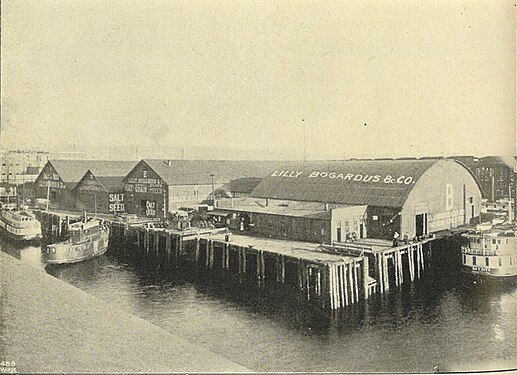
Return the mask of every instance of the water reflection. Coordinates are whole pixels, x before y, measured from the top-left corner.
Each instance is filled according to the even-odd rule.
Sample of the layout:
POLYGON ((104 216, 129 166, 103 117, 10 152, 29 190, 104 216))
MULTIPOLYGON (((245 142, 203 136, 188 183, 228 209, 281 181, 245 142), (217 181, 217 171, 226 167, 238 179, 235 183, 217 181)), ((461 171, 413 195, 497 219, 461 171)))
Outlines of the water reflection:
MULTIPOLYGON (((505 366, 517 350, 517 291, 515 282, 480 282, 464 276, 455 267, 445 265, 428 270, 422 279, 366 301, 342 311, 330 312, 298 303, 296 296, 287 290, 263 291, 210 278, 198 277, 197 272, 189 268, 173 268, 154 260, 129 256, 110 250, 107 254, 81 263, 46 267, 48 273, 118 307, 234 360, 254 370, 263 371, 430 371, 437 365, 442 370, 456 370, 482 368, 482 363, 488 363, 493 367, 505 366)), ((37 247, 20 247, 0 241, 2 250, 39 268, 44 266, 41 249, 37 247)))

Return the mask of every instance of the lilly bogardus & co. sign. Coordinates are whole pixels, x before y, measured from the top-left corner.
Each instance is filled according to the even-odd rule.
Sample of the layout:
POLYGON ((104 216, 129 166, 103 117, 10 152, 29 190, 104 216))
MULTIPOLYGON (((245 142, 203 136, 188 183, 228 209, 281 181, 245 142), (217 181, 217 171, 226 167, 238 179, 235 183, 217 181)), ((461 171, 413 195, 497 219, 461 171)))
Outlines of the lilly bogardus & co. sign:
POLYGON ((380 182, 387 184, 398 184, 407 185, 415 183, 413 176, 395 176, 387 175, 383 176, 379 175, 365 175, 348 173, 348 174, 324 171, 313 171, 307 175, 303 171, 287 170, 279 170, 272 172, 271 177, 296 178, 304 177, 318 179, 318 178, 342 180, 344 181, 367 182, 375 183, 380 182))

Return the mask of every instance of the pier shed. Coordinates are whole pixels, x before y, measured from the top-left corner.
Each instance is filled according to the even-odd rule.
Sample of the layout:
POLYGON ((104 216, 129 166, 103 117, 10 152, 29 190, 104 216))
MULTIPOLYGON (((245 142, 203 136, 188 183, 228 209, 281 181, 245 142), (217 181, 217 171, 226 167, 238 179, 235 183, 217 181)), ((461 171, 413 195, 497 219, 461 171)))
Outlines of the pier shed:
MULTIPOLYGON (((396 231, 402 236, 406 235, 411 238, 424 235, 465 224, 479 216, 481 204, 481 190, 472 172, 462 164, 454 160, 442 159, 395 159, 391 160, 350 160, 314 163, 289 163, 279 169, 275 170, 253 190, 252 197, 333 204, 368 206, 363 220, 369 237, 391 239, 396 231)), ((336 236, 339 228, 335 226, 336 236)))
POLYGON ((281 163, 272 161, 239 161, 217 160, 176 160, 146 159, 140 161, 128 174, 124 180, 125 202, 126 212, 149 217, 163 217, 167 213, 183 208, 194 208, 203 201, 211 198, 212 192, 233 180, 245 177, 254 177, 258 178, 265 177, 281 163))
POLYGON ((268 199, 247 197, 243 198, 218 200, 216 209, 208 214, 220 220, 219 218, 226 220, 226 225, 234 231, 251 234, 256 236, 319 243, 327 243, 335 241, 343 241, 354 234, 358 238, 366 238, 366 232, 364 219, 367 207, 338 204, 327 204, 319 202, 311 202, 268 199))
POLYGON ((48 193, 51 207, 72 210, 76 209, 76 186, 83 178, 88 171, 97 177, 114 176, 118 177, 126 175, 136 163, 135 161, 112 161, 90 160, 49 160, 45 165, 36 179, 34 186, 35 194, 36 198, 46 198, 48 193))

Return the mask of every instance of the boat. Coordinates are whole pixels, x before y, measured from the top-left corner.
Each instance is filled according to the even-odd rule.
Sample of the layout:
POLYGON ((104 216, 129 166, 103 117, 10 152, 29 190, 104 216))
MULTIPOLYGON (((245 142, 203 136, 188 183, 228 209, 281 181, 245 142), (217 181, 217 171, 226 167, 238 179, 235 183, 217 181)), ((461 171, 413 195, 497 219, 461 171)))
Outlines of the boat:
POLYGON ((462 235, 466 240, 466 244, 461 246, 462 258, 462 270, 468 274, 484 276, 492 278, 504 278, 517 276, 517 224, 508 222, 489 225, 483 225, 462 235))
POLYGON ((22 207, 18 205, 14 205, 6 204, 0 210, 0 230, 11 239, 16 241, 29 242, 38 241, 42 238, 41 226, 40 222, 36 219, 34 214, 26 207, 22 207))
POLYGON ((107 251, 109 240, 109 227, 101 220, 94 218, 87 219, 85 214, 83 220, 69 225, 67 239, 63 242, 48 245, 46 248, 46 260, 47 264, 57 264, 74 263, 86 260, 103 254, 107 251))

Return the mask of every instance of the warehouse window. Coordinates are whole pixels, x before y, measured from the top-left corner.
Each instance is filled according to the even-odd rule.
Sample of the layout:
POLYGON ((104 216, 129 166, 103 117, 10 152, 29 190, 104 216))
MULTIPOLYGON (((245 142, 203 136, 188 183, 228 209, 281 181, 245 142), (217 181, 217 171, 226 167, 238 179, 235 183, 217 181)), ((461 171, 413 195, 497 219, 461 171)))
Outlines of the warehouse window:
POLYGON ((485 259, 485 263, 486 267, 489 267, 490 265, 489 259, 487 256, 485 259))
POLYGON ((477 261, 476 256, 473 256, 472 260, 472 264, 475 266, 477 262, 476 263, 476 259, 477 261))
POLYGON ((453 208, 453 185, 451 184, 446 184, 446 210, 452 210, 453 208))

